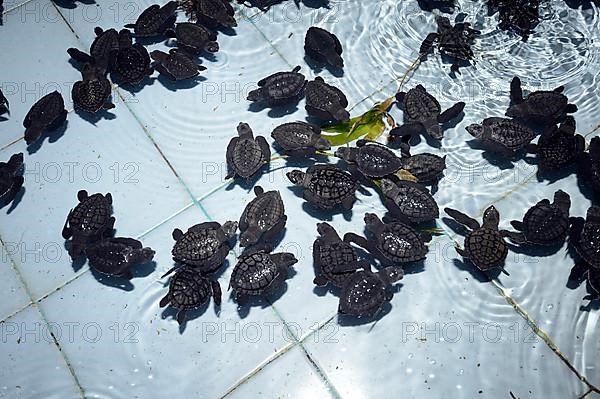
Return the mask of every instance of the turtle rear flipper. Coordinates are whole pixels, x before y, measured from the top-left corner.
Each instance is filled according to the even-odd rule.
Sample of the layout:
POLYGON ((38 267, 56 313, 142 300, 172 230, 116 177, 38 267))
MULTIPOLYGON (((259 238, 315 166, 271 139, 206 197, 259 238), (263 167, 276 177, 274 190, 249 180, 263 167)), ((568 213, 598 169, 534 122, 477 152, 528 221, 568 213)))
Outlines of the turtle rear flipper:
POLYGON ((434 32, 427 35, 427 36, 421 44, 420 46, 419 53, 420 55, 424 55, 430 52, 430 51, 433 47, 434 43, 438 41, 439 39, 439 34, 434 32))
POLYGON ((523 231, 525 227, 524 228, 524 223, 521 221, 514 220, 509 223, 517 230, 522 231, 523 231))
POLYGON ((389 133, 390 136, 400 137, 413 136, 420 134, 423 129, 422 124, 415 122, 411 123, 407 123, 403 125, 393 128, 389 133))
POLYGON ((222 297, 222 292, 221 287, 218 281, 211 280, 211 285, 213 297, 214 302, 216 306, 220 306, 221 305, 222 297))
POLYGON ((506 230, 501 230, 500 233, 503 237, 507 237, 508 238, 513 242, 520 245, 525 244, 527 241, 523 233, 521 232, 513 232, 506 230))
POLYGON ((329 281, 325 276, 321 275, 317 276, 313 279, 313 284, 317 285, 315 286, 323 287, 327 285, 329 281))

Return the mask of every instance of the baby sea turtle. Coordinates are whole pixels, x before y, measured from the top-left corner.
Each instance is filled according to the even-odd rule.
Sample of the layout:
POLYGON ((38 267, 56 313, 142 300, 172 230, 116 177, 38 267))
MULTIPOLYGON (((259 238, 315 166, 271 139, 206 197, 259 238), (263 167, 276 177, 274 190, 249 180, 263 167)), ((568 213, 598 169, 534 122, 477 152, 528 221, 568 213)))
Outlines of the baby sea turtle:
POLYGON ((383 305, 391 300, 393 296, 392 284, 402 279, 404 275, 403 269, 393 266, 389 266, 378 272, 373 273, 369 265, 367 270, 355 272, 347 278, 341 291, 338 312, 344 315, 350 315, 358 317, 369 317, 375 315, 381 309, 383 305))
POLYGON ((275 190, 265 192, 261 186, 255 186, 254 191, 256 196, 245 208, 242 214, 239 222, 240 234, 240 247, 248 247, 258 243, 260 241, 268 242, 272 240, 284 229, 287 219, 285 212, 284 205, 279 192, 275 190))
POLYGON ((484 213, 482 226, 474 219, 454 209, 449 208, 445 208, 445 211, 452 219, 470 229, 465 238, 464 245, 464 249, 458 248, 455 249, 460 255, 471 260, 476 267, 485 272, 495 268, 499 268, 503 269, 504 262, 508 254, 508 248, 503 238, 507 234, 498 230, 499 220, 499 214, 494 206, 489 206, 484 213))
MULTIPOLYGON (((471 28, 469 22, 457 22, 453 25, 447 17, 436 16, 437 32, 430 33, 421 44, 419 52, 421 55, 425 55, 433 48, 434 44, 437 44, 439 52, 453 61, 451 68, 451 72, 458 72, 460 63, 471 61, 474 55, 471 47, 476 36, 480 34, 480 31, 471 28)), ((464 14, 459 14, 456 19, 457 20, 464 18, 464 14)))
POLYGON ((270 254, 263 251, 259 251, 246 255, 241 256, 238 261, 233 270, 230 281, 230 288, 235 291, 235 301, 239 304, 243 304, 246 300, 247 296, 259 296, 268 295, 272 293, 282 286, 288 275, 288 268, 298 262, 293 254, 284 252, 280 253, 270 254))
POLYGON ((499 12, 499 21, 498 28, 502 30, 509 30, 513 31, 522 37, 523 41, 526 41, 535 28, 539 23, 540 19, 539 10, 540 0, 487 0, 488 15, 493 15, 499 12))
POLYGON ((79 203, 75 208, 70 211, 63 228, 62 235, 65 240, 71 239, 69 254, 73 260, 77 258, 83 251, 88 240, 94 239, 95 240, 103 238, 105 233, 111 234, 115 223, 115 218, 111 216, 112 212, 112 197, 110 193, 104 195, 97 193, 89 196, 86 190, 80 190, 77 195, 79 203))
POLYGON ((341 55, 342 53, 342 47, 338 38, 333 34, 324 29, 313 26, 308 29, 305 38, 304 48, 307 55, 317 61, 326 63, 336 68, 342 69, 344 65, 341 55))
POLYGON ((400 92, 396 94, 396 99, 399 106, 404 111, 405 124, 395 128, 390 131, 390 135, 395 136, 410 136, 426 132, 429 136, 438 141, 442 139, 443 135, 442 125, 457 117, 463 110, 465 106, 465 102, 459 102, 443 112, 437 99, 427 92, 427 91, 422 85, 418 85, 407 92, 400 92))
POLYGON ((317 224, 317 230, 320 235, 314 242, 313 247, 313 260, 318 274, 314 278, 313 283, 318 286, 325 286, 329 283, 336 287, 342 287, 344 283, 355 270, 362 268, 369 268, 369 263, 365 260, 359 260, 355 250, 350 244, 343 241, 333 227, 327 223, 323 222, 317 224))
POLYGON ((230 178, 238 176, 248 179, 254 175, 261 167, 269 163, 271 155, 270 148, 266 140, 263 136, 254 137, 252 130, 247 123, 240 122, 237 128, 239 137, 232 138, 227 147, 226 158, 230 171, 226 178, 230 178))
POLYGON ((177 38, 177 46, 188 53, 196 55, 204 51, 211 53, 215 53, 219 51, 219 46, 217 42, 217 35, 205 27, 199 24, 186 22, 176 24, 175 30, 170 29, 166 33, 167 37, 177 38))
MULTIPOLYGON (((284 0, 237 0, 237 4, 242 4, 250 8, 255 7, 264 12, 268 11, 272 5, 274 5, 283 1, 284 0)), ((298 6, 298 1, 300 0, 295 0, 296 5, 298 6)))
POLYGON ((153 37, 163 35, 167 30, 173 26, 176 20, 176 11, 179 5, 177 1, 170 1, 161 7, 160 5, 156 4, 151 5, 140 14, 137 20, 134 24, 126 24, 125 27, 133 29, 135 36, 140 37, 153 37))
POLYGON ((527 147, 536 135, 534 131, 528 127, 515 120, 497 117, 485 118, 481 124, 471 124, 465 128, 472 136, 482 140, 491 151, 511 155, 527 147))
POLYGON ((168 293, 161 300, 159 306, 164 307, 168 305, 178 311, 176 317, 180 326, 185 322, 187 311, 198 308, 207 303, 211 296, 216 306, 220 306, 222 293, 220 285, 217 281, 213 280, 190 267, 182 267, 170 278, 169 289, 168 293))
POLYGON ((592 299, 600 297, 600 245, 597 244, 600 242, 600 207, 596 206, 591 206, 587 212, 586 219, 580 218, 571 218, 571 228, 569 240, 581 258, 576 264, 574 268, 582 270, 583 276, 587 276, 587 281, 594 293, 587 299, 592 299))
POLYGON ((410 150, 410 146, 406 145, 401 145, 401 169, 407 171, 416 178, 418 183, 424 184, 435 183, 443 173, 446 167, 446 156, 442 157, 431 153, 423 153, 411 155, 410 150))
POLYGON ((91 64, 85 64, 82 71, 83 80, 75 82, 72 88, 71 94, 74 105, 77 108, 90 113, 95 113, 103 109, 107 110, 116 107, 110 100, 112 87, 110 82, 104 74, 101 68, 91 64))
POLYGON ((577 111, 577 106, 573 104, 568 104, 568 98, 563 94, 564 86, 561 86, 551 91, 539 91, 531 92, 524 100, 521 84, 521 80, 515 76, 511 82, 510 90, 510 94, 512 105, 507 109, 506 116, 513 118, 518 118, 526 121, 543 125, 551 125, 559 123, 563 121, 568 113, 573 113, 577 111))
POLYGON ((150 53, 151 58, 157 62, 155 68, 162 74, 168 77, 170 80, 175 81, 190 79, 198 76, 199 72, 206 70, 206 67, 199 65, 183 51, 175 49, 171 49, 168 54, 159 50, 155 50, 150 53))
POLYGON ((61 94, 57 91, 53 91, 40 99, 33 105, 25 117, 23 125, 26 129, 25 134, 25 142, 29 145, 38 140, 41 136, 44 130, 54 131, 61 127, 65 122, 67 118, 67 111, 64 105, 64 100, 61 94))
POLYGON ((367 231, 371 233, 375 238, 367 240, 367 239, 354 233, 347 233, 344 237, 344 241, 350 243, 354 243, 365 249, 374 256, 385 266, 399 266, 406 263, 415 262, 425 259, 428 249, 425 243, 431 239, 431 235, 427 233, 420 233, 408 225, 397 221, 385 223, 376 215, 372 213, 366 213, 364 217, 367 231))
POLYGON ((323 120, 344 121, 349 120, 349 112, 345 109, 348 105, 347 98, 341 90, 324 82, 322 78, 318 76, 313 81, 309 81, 306 85, 305 90, 306 103, 305 108, 309 115, 323 120))
POLYGON ((559 127, 552 125, 543 132, 536 144, 531 144, 526 147, 527 152, 536 154, 539 174, 548 171, 558 171, 563 170, 576 162, 583 156, 585 149, 585 140, 583 136, 575 133, 575 119, 571 116, 567 116, 564 121, 559 127))
POLYGON ((563 243, 569 230, 569 212, 571 203, 570 196, 562 190, 557 190, 554 195, 554 200, 552 204, 548 199, 543 199, 527 211, 522 221, 511 221, 511 225, 520 232, 503 232, 504 235, 517 244, 555 245, 563 243))
POLYGON ((439 217, 439 209, 435 200, 428 190, 420 184, 415 182, 404 180, 385 178, 380 180, 380 186, 385 199, 384 204, 388 209, 393 217, 406 222, 419 223, 433 220, 439 217))
POLYGON ((0 115, 4 114, 9 112, 9 103, 7 99, 3 93, 1 89, 0 91, 0 115))
POLYGON ((278 72, 260 80, 257 84, 259 88, 249 92, 247 98, 249 101, 260 102, 265 102, 271 105, 280 105, 292 102, 298 99, 302 92, 306 83, 305 76, 298 72, 302 67, 297 66, 290 72, 278 72))
POLYGON ((598 199, 600 199, 600 137, 594 137, 591 141, 587 152, 585 152, 579 160, 578 175, 585 185, 586 185, 594 192, 598 199))
POLYGON ((237 222, 228 221, 222 226, 217 222, 204 222, 190 227, 185 234, 179 229, 175 229, 172 234, 173 239, 176 241, 172 250, 172 255, 174 260, 193 267, 203 273, 212 273, 220 268, 228 254, 231 248, 229 242, 235 235, 238 226, 237 222))
POLYGON ((148 247, 144 248, 140 241, 130 238, 117 237, 115 238, 105 238, 90 245, 85 249, 85 252, 91 267, 104 274, 123 277, 129 279, 133 278, 130 268, 138 264, 144 264, 152 261, 155 251, 148 247))
POLYGON ((285 174, 291 182, 296 185, 304 187, 303 198, 312 205, 319 209, 332 209, 339 204, 344 208, 348 210, 352 208, 355 198, 355 192, 358 185, 354 178, 348 173, 332 165, 313 165, 305 172, 298 170, 293 170, 285 174))
POLYGON ((0 162, 0 207, 2 207, 13 201, 23 185, 24 179, 21 174, 23 167, 23 153, 16 154, 13 154, 7 162, 0 162))
POLYGON ((317 151, 328 151, 331 147, 329 141, 325 138, 321 136, 321 129, 317 126, 301 121, 284 123, 278 126, 272 131, 271 136, 279 146, 283 148, 286 154, 297 156, 309 155, 313 154, 317 151))
POLYGON ((385 145, 372 141, 361 139, 356 142, 356 147, 339 147, 334 154, 347 162, 355 163, 357 168, 360 173, 367 177, 377 179, 394 173, 401 168, 402 161, 394 152, 385 145))
POLYGON ((130 30, 124 29, 118 33, 118 41, 119 47, 112 60, 112 66, 111 70, 118 76, 122 83, 127 84, 136 85, 146 77, 152 74, 154 69, 150 67, 151 59, 145 47, 138 43, 133 44, 130 30))
POLYGON ((93 64, 101 68, 105 72, 107 72, 109 67, 109 62, 114 53, 118 51, 119 45, 118 36, 118 32, 112 28, 105 31, 101 27, 96 27, 94 30, 96 37, 90 47, 90 53, 87 54, 75 48, 70 48, 66 51, 74 60, 83 64, 93 64))
POLYGON ((185 0, 182 7, 186 10, 186 14, 190 16, 191 20, 195 20, 210 28, 218 27, 231 28, 236 27, 237 23, 234 17, 234 9, 228 0, 185 0))

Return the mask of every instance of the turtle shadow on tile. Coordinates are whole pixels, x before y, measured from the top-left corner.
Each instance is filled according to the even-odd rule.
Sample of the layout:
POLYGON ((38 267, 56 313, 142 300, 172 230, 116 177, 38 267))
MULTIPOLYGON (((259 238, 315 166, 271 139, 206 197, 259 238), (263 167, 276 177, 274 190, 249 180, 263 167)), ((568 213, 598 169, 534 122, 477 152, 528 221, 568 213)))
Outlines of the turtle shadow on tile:
POLYGON ((59 7, 65 9, 73 10, 73 9, 77 8, 77 2, 80 2, 85 5, 91 5, 96 4, 96 0, 79 0, 75 1, 71 0, 52 0, 53 3, 59 7))
POLYGON ((507 240, 507 246, 513 253, 525 255, 537 258, 542 257, 546 257, 551 256, 557 253, 563 248, 563 244, 550 246, 530 244, 516 245, 507 240))
POLYGON ((499 154, 492 151, 480 140, 476 139, 472 140, 467 140, 466 143, 471 149, 478 150, 482 151, 481 156, 487 161, 494 166, 498 167, 502 170, 510 169, 514 168, 514 162, 522 159, 523 155, 520 151, 511 156, 507 156, 506 154, 499 154))
POLYGON ((341 206, 337 206, 333 209, 329 209, 325 210, 316 208, 302 198, 302 187, 292 187, 291 190, 303 201, 302 205, 302 209, 310 216, 318 220, 323 221, 333 221, 333 216, 341 214, 346 221, 352 221, 353 209, 347 210, 341 206))
POLYGON ((236 185, 243 189, 249 193, 253 191, 254 187, 258 182, 262 176, 268 173, 268 169, 264 166, 248 179, 242 178, 244 177, 237 176, 230 178, 230 182, 225 186, 225 191, 230 191, 234 189, 236 185))
POLYGON ((181 90, 187 90, 192 89, 198 86, 202 82, 207 80, 207 78, 203 76, 199 75, 193 78, 184 80, 174 81, 163 75, 160 73, 156 79, 168 90, 174 92, 181 90))
POLYGON ((299 107, 298 107, 301 97, 298 97, 298 99, 286 104, 278 106, 271 106, 263 102, 251 102, 248 106, 248 111, 250 112, 257 113, 269 108, 269 110, 266 115, 271 118, 281 118, 285 116, 290 115, 298 111, 299 107))
POLYGON ((462 271, 466 271, 477 281, 481 283, 489 283, 493 279, 497 279, 503 271, 498 268, 491 270, 487 272, 483 272, 478 268, 471 262, 467 260, 462 260, 458 258, 454 258, 452 261, 454 266, 458 269, 462 271))
POLYGON ((51 131, 45 130, 42 134, 36 141, 32 143, 27 146, 27 151, 29 155, 34 155, 41 147, 48 137, 48 143, 50 144, 54 143, 60 139, 64 134, 68 128, 69 122, 65 121, 60 127, 56 129, 51 131))
POLYGON ((337 78, 341 78, 344 76, 344 72, 343 68, 338 68, 333 66, 326 63, 315 60, 307 55, 304 55, 304 61, 316 75, 320 74, 323 70, 327 70, 330 74, 337 78))
POLYGON ((22 186, 13 199, 8 203, 0 204, 0 208, 7 206, 8 206, 8 210, 7 208, 6 213, 8 215, 12 213, 16 208, 22 200, 24 196, 26 191, 26 187, 22 186))
MULTIPOLYGON (((278 289, 266 296, 248 296, 246 300, 243 304, 237 304, 236 311, 241 319, 245 319, 250 314, 251 308, 258 308, 265 309, 277 303, 277 300, 281 298, 288 290, 288 284, 286 280, 278 289)), ((288 271, 287 279, 291 279, 296 273, 291 267, 288 271)), ((235 295, 233 289, 229 294, 229 299, 235 303, 235 295)))
POLYGON ((75 108, 74 113, 78 115, 82 119, 91 124, 95 126, 99 121, 104 119, 107 120, 112 120, 116 119, 116 115, 108 110, 103 109, 95 113, 91 113, 84 111, 75 108))
POLYGON ((457 7, 454 4, 454 0, 417 0, 419 7, 424 11, 431 12, 437 9, 442 13, 448 13, 452 14, 457 7))
MULTIPOLYGON (((124 277, 106 275, 97 271, 92 267, 89 268, 94 278, 100 283, 107 286, 120 289, 126 291, 132 291, 135 287, 131 280, 124 277)), ((143 264, 136 265, 128 270, 132 273, 132 278, 140 278, 147 277, 155 271, 157 264, 154 260, 143 264)))
MULTIPOLYGON (((392 311, 393 305, 389 302, 385 302, 381 308, 374 315, 365 317, 360 317, 349 315, 338 314, 337 322, 339 326, 345 327, 360 326, 369 324, 374 323, 371 328, 371 329, 375 327, 376 323, 392 311)), ((393 285, 391 291, 394 295, 398 293, 404 284, 398 283, 393 285)))
MULTIPOLYGON (((183 334, 187 327, 188 322, 192 321, 201 317, 208 309, 212 305, 218 315, 220 308, 215 304, 213 304, 212 298, 206 302, 197 308, 185 311, 185 319, 182 324, 178 324, 178 330, 179 334, 183 334)), ((176 322, 178 310, 170 306, 166 306, 160 313, 160 319, 165 320, 170 319, 176 322)))
MULTIPOLYGON (((426 133, 421 133, 419 134, 415 134, 410 137, 408 144, 412 147, 416 146, 424 141, 427 145, 436 149, 442 149, 442 140, 436 140, 431 137, 426 133)), ((399 149, 402 142, 401 138, 393 138, 388 140, 388 144, 395 144, 389 146, 394 149, 399 149)), ((398 124, 401 126, 404 122, 402 124, 398 124)))
MULTIPOLYGON (((146 76, 139 82, 135 84, 123 83, 121 79, 111 74, 111 79, 114 84, 118 86, 116 87, 134 96, 145 88, 151 86, 159 79, 150 75, 146 76)), ((126 103, 129 100, 127 99, 122 100, 126 103)))

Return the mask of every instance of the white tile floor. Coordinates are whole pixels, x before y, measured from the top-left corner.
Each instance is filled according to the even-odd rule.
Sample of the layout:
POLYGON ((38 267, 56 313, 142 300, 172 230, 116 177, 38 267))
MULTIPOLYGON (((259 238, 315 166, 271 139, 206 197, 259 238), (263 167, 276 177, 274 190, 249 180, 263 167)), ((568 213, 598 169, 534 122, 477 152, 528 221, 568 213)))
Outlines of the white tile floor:
MULTIPOLYGON (((197 86, 174 87, 155 77, 146 80, 141 91, 115 87, 113 117, 91 122, 70 111, 66 132, 56 140, 45 140, 36 152, 26 155, 25 195, 14 209, 0 211, 0 292, 4 293, 0 306, 0 398, 147 398, 171 395, 210 398, 222 397, 367 398, 398 396, 413 398, 465 397, 580 398, 589 388, 578 375, 600 386, 598 310, 580 311, 585 288, 567 289, 566 282, 572 261, 563 249, 547 258, 511 254, 506 267, 512 275, 500 277, 501 290, 455 260, 454 233, 434 238, 425 265, 411 267, 386 312, 376 324, 355 325, 336 317, 337 297, 331 292, 314 289, 311 249, 320 215, 307 214, 302 199, 292 192, 284 175, 290 166, 279 159, 257 183, 268 189, 280 189, 289 218, 285 236, 277 249, 293 252, 299 260, 281 298, 240 312, 226 290, 237 247, 232 252, 220 281, 224 292, 223 305, 218 315, 211 304, 179 330, 172 313, 157 306, 167 289, 161 276, 171 265, 172 230, 209 220, 235 220, 254 195, 247 187, 221 185, 225 174, 224 150, 240 119, 271 141, 269 133, 277 123, 306 118, 303 102, 287 116, 275 115, 267 109, 249 112, 245 94, 263 76, 300 64, 308 78, 316 75, 303 58, 302 37, 310 24, 330 25, 334 31, 353 19, 368 25, 389 11, 389 2, 356 16, 356 1, 333 1, 331 10, 283 5, 266 15, 238 9, 239 25, 234 36, 219 35, 220 50, 197 86), (154 268, 139 271, 129 285, 91 273, 86 265, 72 266, 59 231, 81 188, 94 192, 112 192, 118 235, 137 237, 157 251, 154 268), (536 325, 549 335, 543 340, 532 332, 536 325), (515 311, 518 306, 530 320, 515 311)), ((27 3, 7 1, 0 31, 0 84, 11 103, 10 120, 0 123, 0 160, 25 149, 21 121, 33 101, 57 88, 70 105, 70 84, 80 76, 67 60, 66 47, 88 48, 95 26, 118 27, 133 21, 149 0, 96 5, 76 2, 71 9, 55 7, 49 0, 31 0, 27 3)), ((573 194, 573 211, 581 214, 590 203, 578 193, 575 179, 566 179, 555 185, 530 179, 536 168, 521 161, 513 169, 500 171, 481 156, 481 150, 465 151, 464 126, 481 119, 469 116, 449 132, 440 151, 448 155, 448 169, 436 195, 440 207, 451 206, 481 215, 485 207, 494 202, 502 214, 502 224, 519 217, 522 209, 562 188, 573 194), (457 185, 475 197, 452 195, 457 185)), ((410 64, 413 49, 398 49, 404 56, 392 58, 385 41, 377 52, 384 65, 360 51, 368 42, 385 40, 377 30, 369 36, 360 35, 346 52, 346 74, 339 78, 324 70, 321 74, 345 90, 356 115, 396 89, 390 81, 410 64)), ((340 213, 329 218, 340 233, 361 231, 364 211, 384 212, 374 190, 360 195, 350 220, 340 213)), ((446 105, 461 99, 457 86, 441 84, 436 94, 447 93, 446 105)), ((426 64, 413 82, 430 80, 436 65, 426 64)), ((503 107, 507 98, 491 100, 503 107)), ((415 17, 415 25, 430 17, 415 17)), ((413 152, 428 148, 423 142, 413 152)))

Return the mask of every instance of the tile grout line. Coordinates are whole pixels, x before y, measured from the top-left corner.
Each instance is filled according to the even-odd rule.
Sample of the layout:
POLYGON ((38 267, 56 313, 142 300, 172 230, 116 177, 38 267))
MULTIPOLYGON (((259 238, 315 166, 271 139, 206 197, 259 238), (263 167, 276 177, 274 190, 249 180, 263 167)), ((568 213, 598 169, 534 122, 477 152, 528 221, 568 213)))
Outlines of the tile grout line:
MULTIPOLYGON (((59 352, 68 369, 79 392, 82 399, 85 399, 85 392, 66 354, 63 350, 58 340, 51 329, 49 320, 43 310, 38 306, 35 303, 32 292, 29 287, 11 255, 6 250, 3 239, 0 235, 0 244, 2 245, 2 249, 10 261, 13 269, 30 300, 30 302, 24 309, 31 307, 35 307, 37 310, 42 320, 52 337, 53 342, 56 348, 59 352)), ((13 316, 23 310, 22 308, 20 311, 12 315, 13 316)))

